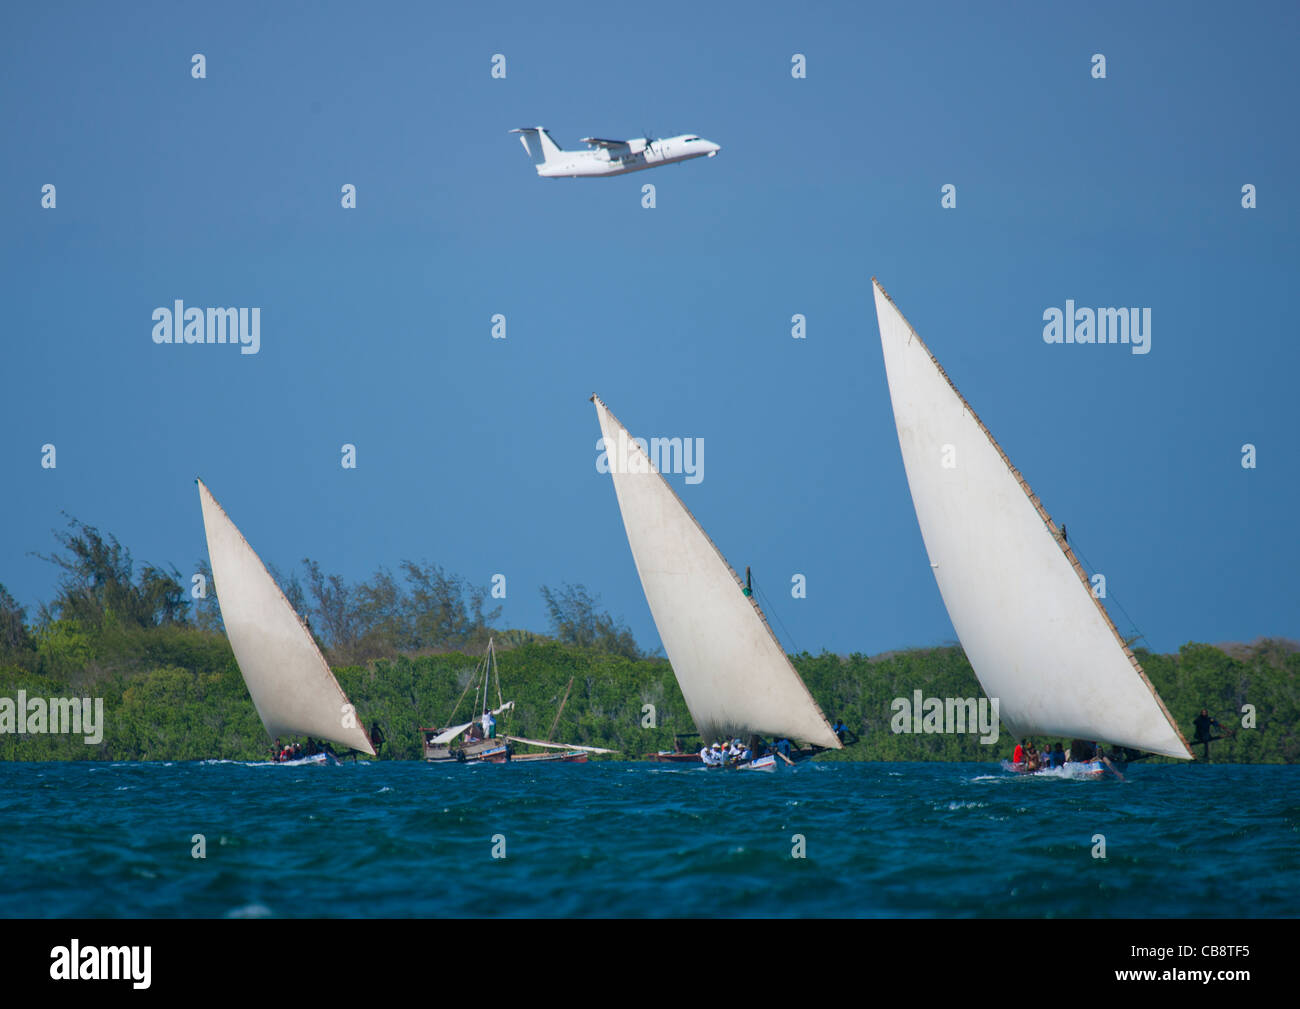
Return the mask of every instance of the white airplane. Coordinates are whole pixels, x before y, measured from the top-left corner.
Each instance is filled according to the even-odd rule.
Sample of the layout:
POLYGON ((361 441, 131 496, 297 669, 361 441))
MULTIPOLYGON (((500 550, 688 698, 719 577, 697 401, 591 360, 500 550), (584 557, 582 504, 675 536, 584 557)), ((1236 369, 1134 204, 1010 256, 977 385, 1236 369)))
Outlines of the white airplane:
POLYGON ((664 139, 643 138, 619 141, 588 137, 581 140, 590 146, 586 151, 564 151, 557 146, 545 128, 533 127, 509 131, 519 134, 522 145, 534 162, 538 175, 549 178, 564 177, 613 176, 701 157, 713 157, 720 149, 720 145, 693 135, 681 135, 664 139), (538 150, 534 152, 528 143, 530 135, 537 142, 538 150))

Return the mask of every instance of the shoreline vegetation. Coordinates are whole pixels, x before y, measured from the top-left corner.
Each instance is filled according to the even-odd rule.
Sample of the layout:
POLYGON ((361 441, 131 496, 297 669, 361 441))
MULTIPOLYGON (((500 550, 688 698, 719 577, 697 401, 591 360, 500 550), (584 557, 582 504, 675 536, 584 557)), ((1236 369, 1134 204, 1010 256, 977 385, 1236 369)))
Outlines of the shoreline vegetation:
MULTIPOLYGON (((609 616, 581 584, 541 589, 551 620, 548 634, 499 627, 500 607, 488 609, 491 593, 426 562, 403 561, 397 576, 382 568, 366 582, 351 584, 304 559, 303 576, 272 574, 316 638, 366 729, 377 722, 382 732, 381 759, 420 759, 419 727, 445 725, 491 636, 495 638, 503 697, 516 703, 500 731, 614 749, 623 761, 674 747, 674 736, 695 730, 667 660, 641 652, 628 628, 609 616), (551 726, 568 690, 559 723, 551 726)), ((0 698, 103 698, 103 742, 88 746, 79 734, 19 733, 0 724, 0 760, 266 760, 271 748, 225 636, 206 560, 196 567, 205 595, 192 597, 199 580, 148 564, 137 571, 129 553, 112 537, 71 518, 54 555, 42 555, 62 572, 56 596, 31 619, 0 584, 0 698)), ((959 645, 866 655, 797 654, 792 662, 831 721, 842 719, 861 741, 817 760, 904 761, 989 761, 1008 757, 1015 742, 1004 730, 994 745, 980 744, 978 729, 963 734, 893 732, 895 698, 980 698, 983 693, 959 645)), ((1264 638, 1249 644, 1185 644, 1176 655, 1134 651, 1190 743, 1195 715, 1203 708, 1235 734, 1211 745, 1214 763, 1298 763, 1300 753, 1300 643, 1264 638), (1253 705, 1254 728, 1243 727, 1243 709, 1253 705)), ((456 719, 472 717, 463 701, 456 719)))

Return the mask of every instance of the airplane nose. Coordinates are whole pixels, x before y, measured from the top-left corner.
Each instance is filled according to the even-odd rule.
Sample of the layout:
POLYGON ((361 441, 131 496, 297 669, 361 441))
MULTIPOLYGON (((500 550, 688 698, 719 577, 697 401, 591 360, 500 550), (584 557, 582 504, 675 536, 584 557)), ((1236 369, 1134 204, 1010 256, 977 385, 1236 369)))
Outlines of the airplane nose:
POLYGON ((714 156, 717 152, 721 150, 720 145, 710 142, 709 144, 710 150, 708 156, 710 157, 714 156))

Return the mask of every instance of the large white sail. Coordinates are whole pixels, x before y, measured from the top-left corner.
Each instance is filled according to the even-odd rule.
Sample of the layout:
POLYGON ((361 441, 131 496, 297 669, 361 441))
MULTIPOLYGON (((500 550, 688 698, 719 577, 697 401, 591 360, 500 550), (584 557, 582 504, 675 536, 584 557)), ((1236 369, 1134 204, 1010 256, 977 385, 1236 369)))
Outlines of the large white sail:
POLYGON ((1085 572, 1034 493, 880 285, 873 280, 880 333, 900 446, 915 508, 931 566, 954 627, 987 696, 999 698, 1001 720, 1017 738, 1034 734, 1102 741, 1175 757, 1192 756, 1172 717, 1091 589, 1085 572))
POLYGON ((842 745, 771 631, 755 601, 743 594, 741 581, 644 452, 598 397, 593 396, 622 516, 643 589, 665 649, 697 728, 706 741, 721 737, 759 735, 788 738, 832 749, 842 745))
POLYGON ((300 735, 327 740, 370 754, 375 754, 347 699, 311 635, 249 544, 202 482, 197 480, 214 582, 227 635, 260 718, 271 737, 300 735))

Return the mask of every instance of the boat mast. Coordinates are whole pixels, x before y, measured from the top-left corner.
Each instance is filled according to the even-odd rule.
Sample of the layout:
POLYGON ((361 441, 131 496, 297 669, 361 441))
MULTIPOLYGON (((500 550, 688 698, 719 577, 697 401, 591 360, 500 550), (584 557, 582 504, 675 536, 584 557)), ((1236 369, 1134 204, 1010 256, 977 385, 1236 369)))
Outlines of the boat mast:
POLYGON ((499 707, 504 707, 504 700, 500 685, 499 672, 499 666, 495 656, 494 638, 490 636, 489 643, 489 649, 492 655, 493 676, 498 690, 498 703, 499 707))
POLYGON ((565 705, 574 681, 574 676, 571 677, 569 681, 563 698, 551 727, 546 737, 547 743, 552 739, 565 705))

